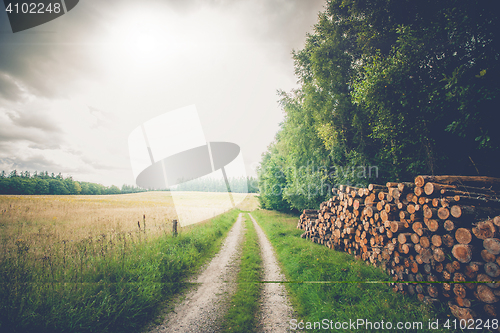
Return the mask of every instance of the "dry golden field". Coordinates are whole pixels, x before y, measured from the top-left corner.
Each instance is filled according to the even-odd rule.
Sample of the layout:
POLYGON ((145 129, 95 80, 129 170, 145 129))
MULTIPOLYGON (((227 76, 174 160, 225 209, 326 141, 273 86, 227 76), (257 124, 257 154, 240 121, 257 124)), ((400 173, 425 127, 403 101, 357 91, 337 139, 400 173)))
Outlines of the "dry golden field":
MULTIPOLYGON (((127 332, 136 332, 138 327, 151 317, 164 301, 180 290, 184 278, 198 269, 203 262, 217 251, 218 246, 236 220, 239 211, 230 211, 213 219, 211 213, 228 205, 222 193, 176 192, 172 197, 170 192, 145 192, 134 194, 98 196, 20 196, 0 195, 0 332, 38 332, 109 331, 109 327, 114 327, 114 332, 123 332, 122 327, 128 327, 127 332), (196 224, 178 227, 179 237, 172 237, 172 220, 178 218, 177 211, 190 212, 187 208, 208 220, 196 224)), ((254 195, 236 194, 234 198, 242 210, 256 209, 257 201, 254 195)))
MULTIPOLYGON (((12 244, 17 240, 41 242, 76 241, 103 235, 144 231, 144 221, 146 225, 146 231, 148 235, 157 235, 170 232, 172 220, 178 218, 170 192, 155 192, 115 195, 83 196, 70 195, 66 196, 32 195, 17 196, 11 195, 0 195, 0 238, 3 245, 12 244)), ((195 207, 194 211, 203 212, 209 211, 214 207, 220 206, 222 195, 218 193, 188 192, 176 192, 176 202, 178 207, 195 207), (199 202, 205 203, 200 207, 199 202)), ((242 202, 237 207, 243 210, 252 210, 257 208, 258 204, 254 194, 236 194, 242 202)), ((210 213, 208 219, 214 216, 210 213)))

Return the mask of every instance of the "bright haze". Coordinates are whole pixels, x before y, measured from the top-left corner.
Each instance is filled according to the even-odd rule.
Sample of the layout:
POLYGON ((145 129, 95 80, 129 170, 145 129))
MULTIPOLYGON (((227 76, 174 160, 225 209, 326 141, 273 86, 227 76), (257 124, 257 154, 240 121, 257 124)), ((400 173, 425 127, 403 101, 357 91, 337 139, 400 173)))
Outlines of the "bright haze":
POLYGON ((0 170, 47 171, 72 176, 75 180, 95 182, 110 185, 135 184, 128 153, 128 136, 133 129, 155 116, 189 105, 196 105, 207 141, 226 141, 238 144, 241 148, 248 174, 255 177, 255 167, 279 128, 284 115, 278 103, 277 89, 289 91, 297 86, 291 55, 292 50, 302 48, 308 33, 316 22, 318 13, 323 10, 324 0, 262 0, 192 1, 188 0, 152 1, 96 1, 84 0, 62 17, 37 27, 13 34, 10 28, 4 5, 0 3, 0 170))

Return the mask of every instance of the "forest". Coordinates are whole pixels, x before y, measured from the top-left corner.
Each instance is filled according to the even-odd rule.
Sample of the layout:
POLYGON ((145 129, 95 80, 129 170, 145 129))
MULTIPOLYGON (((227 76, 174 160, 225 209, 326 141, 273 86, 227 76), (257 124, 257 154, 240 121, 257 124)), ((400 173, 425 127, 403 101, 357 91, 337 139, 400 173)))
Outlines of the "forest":
POLYGON ((146 190, 130 185, 123 185, 121 189, 114 185, 107 187, 103 185, 89 182, 84 182, 74 181, 71 176, 64 178, 60 173, 56 175, 53 173, 49 174, 47 171, 30 173, 29 171, 18 172, 17 170, 13 170, 7 175, 5 171, 0 171, 0 194, 23 195, 95 195, 122 194, 144 192, 146 190))
MULTIPOLYGON (((64 178, 60 173, 56 175, 47 171, 30 173, 29 171, 18 172, 16 169, 7 174, 4 170, 0 172, 0 194, 21 195, 100 195, 119 194, 136 193, 150 191, 131 185, 122 185, 121 189, 114 185, 108 187, 101 184, 86 182, 76 181, 71 177, 64 178)), ((201 178, 177 185, 172 191, 224 192, 227 192, 226 183, 222 180, 207 178, 201 178)), ((231 188, 232 192, 239 193, 256 193, 258 188, 256 179, 252 177, 230 179, 231 188)))
POLYGON ((499 19, 495 1, 463 0, 446 1, 442 0, 403 1, 387 0, 328 0, 312 32, 308 34, 304 48, 292 52, 298 88, 290 92, 279 91, 280 103, 285 116, 275 139, 263 155, 258 174, 260 204, 263 208, 287 211, 314 208, 331 195, 331 189, 340 185, 362 186, 371 183, 384 184, 388 181, 412 181, 418 174, 433 175, 446 174, 500 176, 500 114, 498 105, 499 79, 499 19))

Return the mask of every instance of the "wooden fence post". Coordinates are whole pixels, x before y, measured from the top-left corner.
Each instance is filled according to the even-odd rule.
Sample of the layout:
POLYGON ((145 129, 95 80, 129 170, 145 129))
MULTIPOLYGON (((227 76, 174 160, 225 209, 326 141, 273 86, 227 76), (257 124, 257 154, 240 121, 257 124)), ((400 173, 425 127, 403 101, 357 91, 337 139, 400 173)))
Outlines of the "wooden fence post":
POLYGON ((176 237, 177 235, 177 220, 175 219, 173 220, 172 231, 173 237, 176 237))

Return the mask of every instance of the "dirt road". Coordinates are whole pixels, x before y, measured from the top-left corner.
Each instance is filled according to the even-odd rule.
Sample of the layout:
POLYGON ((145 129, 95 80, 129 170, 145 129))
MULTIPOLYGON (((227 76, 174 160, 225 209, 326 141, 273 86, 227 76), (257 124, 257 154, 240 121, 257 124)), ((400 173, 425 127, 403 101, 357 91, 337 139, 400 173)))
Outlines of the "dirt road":
POLYGON ((227 300, 234 292, 236 288, 235 281, 239 266, 240 248, 243 238, 243 217, 241 213, 236 222, 229 232, 227 237, 220 251, 212 260, 205 270, 195 279, 190 282, 198 284, 186 297, 183 301, 175 307, 174 311, 167 315, 163 324, 156 327, 150 330, 151 333, 191 332, 195 333, 210 332, 217 332, 220 323, 224 313, 224 307, 227 300))
MULTIPOLYGON (((197 284, 187 295, 184 300, 179 300, 173 311, 168 314, 162 324, 148 329, 148 333, 193 332, 199 333, 208 332, 219 332, 220 324, 224 316, 228 302, 236 289, 236 277, 239 270, 239 265, 244 232, 244 216, 240 214, 235 224, 231 229, 220 251, 201 274, 190 282, 197 284)), ((292 313, 284 286, 280 281, 286 281, 281 273, 271 245, 264 232, 249 213, 258 234, 263 259, 264 281, 260 303, 259 318, 257 332, 287 332, 292 313)))
POLYGON ((288 299, 285 287, 280 281, 286 281, 286 277, 282 274, 275 256, 273 248, 267 237, 261 228, 256 222, 252 215, 248 214, 252 220, 258 235, 263 263, 264 274, 263 279, 264 282, 261 297, 261 312, 259 318, 259 323, 258 332, 285 332, 289 331, 289 324, 291 319, 293 310, 288 299))

